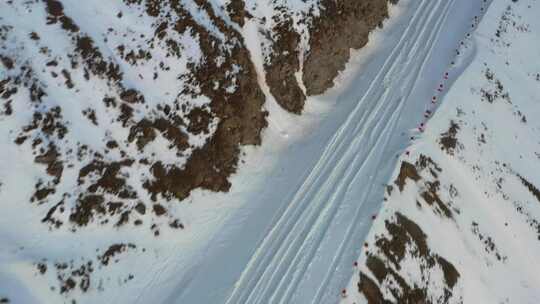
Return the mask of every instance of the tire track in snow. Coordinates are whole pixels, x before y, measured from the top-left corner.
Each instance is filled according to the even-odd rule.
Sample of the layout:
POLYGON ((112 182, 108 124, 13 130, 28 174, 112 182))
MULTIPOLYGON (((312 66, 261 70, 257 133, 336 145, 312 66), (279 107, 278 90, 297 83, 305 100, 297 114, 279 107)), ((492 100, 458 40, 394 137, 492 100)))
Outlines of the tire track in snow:
MULTIPOLYGON (((431 20, 439 15, 446 14, 451 2, 446 0, 446 7, 439 13, 442 1, 423 1, 407 27, 406 31, 377 75, 372 82, 367 92, 351 114, 330 142, 320 160, 268 235, 257 250, 226 303, 242 303, 281 302, 288 301, 313 258, 328 226, 349 187, 351 182, 374 152, 382 138, 387 142, 399 116, 399 112, 406 99, 397 99, 397 105, 385 101, 392 96, 387 88, 382 91, 377 86, 383 76, 387 76, 400 70, 405 74, 407 69, 402 66, 403 55, 408 58, 405 67, 411 64, 412 54, 416 52, 431 20), (375 130, 386 124, 382 131, 383 135, 372 132, 372 128, 367 128, 375 121, 375 130), (376 89, 379 95, 372 99, 371 91, 376 89), (367 144, 363 144, 367 132, 371 132, 367 144), (375 102, 374 108, 370 111, 364 108, 375 102), (370 151, 365 151, 367 146, 371 146, 370 151), (348 182, 343 184, 343 175, 348 182), (353 167, 349 165, 352 156, 353 167), (388 115, 392 123, 388 124, 388 115), (338 153, 345 149, 346 153, 338 153), (416 42, 410 47, 411 41, 416 42), (354 144, 350 146, 351 138, 354 144), (407 55, 402 51, 408 50, 407 55), (391 111, 397 107, 398 111, 391 111), (337 159, 341 155, 347 156, 337 159), (416 23, 420 19, 421 24, 416 23), (320 174, 329 171, 327 174, 320 174)), ((430 33, 433 40, 441 26, 443 17, 439 19, 438 26, 432 27, 430 33)), ((320 297, 325 289, 321 286, 316 298, 320 297)))

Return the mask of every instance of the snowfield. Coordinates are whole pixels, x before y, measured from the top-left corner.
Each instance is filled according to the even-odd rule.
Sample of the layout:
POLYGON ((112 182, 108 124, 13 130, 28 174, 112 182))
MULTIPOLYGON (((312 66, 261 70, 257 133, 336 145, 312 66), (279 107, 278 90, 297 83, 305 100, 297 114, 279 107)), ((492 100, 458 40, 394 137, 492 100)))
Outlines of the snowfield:
MULTIPOLYGON (((31 145, 15 146, 10 129, 24 128, 25 116, 16 122, 0 115, 0 298, 13 303, 163 303, 517 303, 540 303, 540 273, 535 261, 540 254, 540 120, 540 63, 538 59, 540 46, 540 4, 535 0, 402 0, 390 6, 390 15, 383 27, 370 33, 368 46, 354 52, 348 65, 325 94, 307 98, 301 117, 285 111, 272 96, 265 79, 265 61, 268 56, 268 38, 253 18, 240 29, 266 100, 268 127, 262 132, 262 146, 242 146, 239 170, 231 178, 231 189, 225 194, 196 189, 182 202, 159 199, 169 214, 142 226, 119 227, 90 225, 82 229, 50 229, 42 223, 45 206, 27 206, 36 179, 42 172, 34 167, 31 145), (154 229, 173 224, 172 219, 180 219, 182 229, 154 229), (70 285, 69 277, 78 278, 74 285, 86 287, 59 292, 70 285)), ((152 75, 155 62, 135 67, 125 65, 127 81, 167 103, 176 97, 169 94, 185 84, 177 81, 175 71, 201 59, 196 35, 174 37, 190 48, 161 76, 164 80, 139 79, 138 73, 152 75)), ((105 145, 101 138, 127 137, 119 122, 108 124, 99 137, 86 119, 68 128, 97 147, 105 145)), ((178 156, 165 137, 160 136, 143 149, 166 163, 181 165, 189 155, 178 156)), ((119 8, 104 4, 99 12, 77 17, 85 29, 95 27, 95 35, 107 31, 105 21, 91 18, 115 13, 119 8)), ((151 27, 126 7, 121 7, 126 16, 138 32, 151 32, 151 27)), ((138 185, 138 177, 150 174, 138 167, 120 172, 129 185, 138 185)), ((189 134, 190 153, 208 140, 216 128, 207 133, 189 134)), ((96 5, 66 1, 65 11, 90 12, 96 5)), ((270 19, 275 8, 262 2, 252 13, 270 19)), ((311 9, 315 1, 287 4, 291 12, 311 9)), ((105 84, 97 82, 95 87, 85 87, 85 96, 103 93, 105 84)), ((220 35, 203 14, 195 16, 215 35, 220 35)), ((72 118, 77 109, 57 91, 63 109, 73 109, 72 118)), ((166 59, 166 45, 155 49, 154 60, 166 59)), ((190 102, 201 107, 211 102, 202 96, 190 102)), ((1 22, 17 23, 17 15, 3 16, 1 22)), ((71 76, 75 82, 84 82, 83 70, 71 76)), ((145 41, 123 41, 128 49, 145 41)), ((142 106, 134 115, 138 119, 147 114, 142 106)), ((50 40, 59 50, 70 46, 50 40)), ((12 104, 17 113, 24 112, 23 105, 12 104)), ((33 26, 31 20, 24 20, 25 31, 33 26)), ((305 30, 294 15, 298 32, 305 30)), ((216 7, 228 1, 208 1, 216 7)), ((69 184, 55 195, 74 188, 69 184)), ((103 107, 100 118, 111 114, 103 107)), ((301 38, 302 48, 306 48, 307 37, 301 38)), ((245 1, 250 8, 259 1, 245 1)), ((135 145, 128 151, 137 156, 135 145)), ((110 41, 122 41, 121 35, 110 41)))

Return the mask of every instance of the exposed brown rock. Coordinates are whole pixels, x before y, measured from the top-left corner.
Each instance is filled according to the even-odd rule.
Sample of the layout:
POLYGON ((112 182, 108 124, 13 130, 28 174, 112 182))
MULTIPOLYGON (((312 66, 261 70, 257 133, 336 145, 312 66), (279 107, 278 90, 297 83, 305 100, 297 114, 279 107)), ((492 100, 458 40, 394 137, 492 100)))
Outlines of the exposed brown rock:
POLYGON ((171 228, 180 229, 184 229, 184 225, 177 219, 176 218, 173 222, 169 223, 169 225, 171 228))
POLYGON ((401 165, 400 172, 394 183, 398 186, 400 191, 403 191, 406 181, 407 178, 409 178, 416 182, 417 181, 421 178, 417 171, 415 166, 409 162, 403 161, 401 165))
POLYGON ((161 205, 159 204, 154 204, 153 206, 153 210, 154 212, 157 216, 161 216, 167 213, 166 209, 161 205))
POLYGON ((441 256, 437 256, 437 261, 439 265, 442 269, 446 283, 449 288, 453 288, 456 285, 460 275, 456 268, 448 261, 442 257, 441 256))
POLYGON ((365 274, 362 272, 360 272, 360 279, 358 285, 358 289, 360 293, 364 294, 369 304, 388 304, 392 302, 385 300, 379 288, 376 283, 372 280, 365 274))
POLYGON ((153 121, 144 118, 131 128, 128 138, 129 143, 136 140, 137 147, 141 150, 149 143, 153 141, 156 137, 156 131, 158 131, 172 143, 170 147, 174 146, 180 151, 182 151, 189 147, 188 142, 188 135, 186 134, 180 129, 178 124, 175 124, 169 120, 164 118, 159 118, 153 121))
POLYGON ((418 170, 422 171, 423 170, 428 169, 431 175, 435 178, 437 178, 439 173, 442 172, 442 169, 428 156, 421 154, 415 164, 418 170))
MULTIPOLYGON (((88 291, 91 285, 91 275, 94 271, 93 261, 91 260, 77 264, 72 259, 69 263, 65 262, 58 262, 54 263, 54 268, 56 276, 59 286, 59 293, 67 297, 71 292, 76 290, 84 293, 88 291)), ((51 289, 55 291, 55 288, 51 289)))
POLYGON ((450 124, 448 131, 442 134, 441 135, 440 141, 441 149, 445 150, 448 154, 453 154, 458 142, 456 137, 459 130, 459 125, 453 121, 451 121, 450 124))
POLYGON ((141 202, 139 202, 135 207, 134 209, 140 214, 143 215, 146 213, 146 206, 141 202))
POLYGON ((14 68, 14 63, 12 59, 6 56, 0 55, 0 61, 4 66, 5 68, 9 70, 14 68))
POLYGON ((287 17, 284 20, 277 24, 273 30, 276 34, 272 46, 272 54, 269 64, 265 64, 266 76, 266 81, 270 89, 271 94, 273 95, 280 106, 292 113, 300 114, 303 108, 306 97, 300 88, 294 73, 299 71, 300 66, 299 57, 298 46, 300 42, 300 34, 294 30, 291 17, 287 17))
POLYGON ((451 218, 453 217, 450 209, 446 205, 440 198, 438 192, 440 184, 438 180, 433 182, 426 182, 427 190, 421 193, 421 197, 425 200, 427 204, 435 208, 438 213, 446 217, 451 218))
POLYGON ((400 191, 403 191, 407 178, 417 182, 422 179, 420 172, 427 169, 433 178, 433 180, 423 180, 426 190, 421 191, 420 195, 427 204, 433 208, 435 212, 445 217, 452 218, 452 212, 448 206, 440 199, 439 192, 440 183, 437 179, 438 175, 442 170, 432 159, 424 155, 420 155, 415 165, 405 161, 402 162, 399 175, 394 182, 398 187, 400 191))
POLYGON ((124 91, 120 94, 120 98, 124 101, 131 104, 138 103, 144 103, 144 96, 140 94, 137 90, 133 89, 129 89, 124 91))
MULTIPOLYGON (((50 26, 60 23, 73 43, 76 52, 67 56, 72 67, 60 69, 67 88, 76 87, 71 76, 73 70, 82 69, 86 79, 105 79, 110 90, 102 99, 110 113, 128 130, 128 137, 122 141, 106 139, 106 151, 91 151, 85 144, 78 145, 77 161, 88 161, 79 173, 77 195, 64 193, 62 202, 45 201, 56 192, 48 181, 38 182, 32 200, 51 205, 42 221, 58 227, 62 224, 63 212, 67 211, 70 222, 76 226, 85 226, 98 219, 105 224, 115 215, 115 226, 122 226, 132 218, 146 213, 145 205, 137 201, 137 194, 128 184, 122 168, 131 166, 135 159, 127 156, 123 144, 135 143, 142 154, 146 145, 153 141, 159 133, 171 144, 167 148, 176 149, 178 157, 192 147, 193 151, 185 165, 164 164, 155 158, 135 156, 141 166, 149 169, 154 178, 142 182, 154 199, 159 195, 166 199, 184 199, 195 188, 200 187, 216 191, 226 191, 230 188, 229 176, 236 171, 240 146, 261 144, 260 133, 266 125, 266 113, 263 109, 264 96, 258 84, 256 73, 242 37, 235 27, 225 22, 207 1, 196 1, 196 5, 208 15, 212 22, 227 39, 222 40, 194 19, 180 1, 150 1, 126 0, 127 5, 141 5, 146 13, 155 20, 155 36, 149 39, 149 48, 131 50, 122 45, 116 47, 115 58, 105 56, 95 39, 79 29, 73 20, 66 16, 61 1, 45 0, 47 19, 50 26), (169 56, 182 56, 182 46, 167 36, 170 31, 197 36, 204 59, 196 64, 190 63, 186 72, 178 77, 189 83, 171 104, 156 103, 153 99, 151 103, 158 106, 149 110, 144 94, 135 87, 125 89, 119 61, 134 65, 140 60, 151 59, 149 51, 158 40, 163 40, 169 48, 169 56), (203 134, 211 136, 204 146, 197 148, 190 146, 187 132, 196 135, 203 134), (212 102, 202 107, 186 107, 185 101, 200 95, 207 97, 212 102), (120 153, 121 158, 113 161, 107 158, 112 148, 120 153), (148 114, 136 122, 133 114, 142 112, 148 114), (209 123, 217 123, 216 132, 210 135, 209 123), (167 6, 167 15, 161 14, 167 6), (107 199, 114 196, 113 202, 107 199)), ((36 163, 47 164, 47 172, 59 183, 67 153, 56 149, 44 149, 43 143, 56 143, 66 135, 68 129, 62 121, 61 110, 58 106, 47 112, 36 112, 31 123, 25 127, 14 142, 22 145, 29 139, 37 152, 36 163)), ((40 103, 47 97, 47 89, 36 79, 25 83, 30 91, 31 100, 40 103)), ((233 1, 229 8, 235 11, 232 18, 241 25, 246 15, 243 1, 233 1)), ((0 83, 2 96, 6 99, 17 91, 17 86, 12 88, 9 79, 0 83)), ((98 112, 90 107, 81 111, 94 125, 98 126, 98 112)), ((167 214, 166 205, 153 205, 153 216, 167 214)), ((52 58, 44 65, 51 70, 63 64, 62 60, 52 58)), ((172 228, 183 228, 183 224, 172 219, 172 228)), ((168 70, 167 66, 162 62, 157 69, 168 70)), ((139 225, 142 220, 134 218, 139 225)))
POLYGON ((65 15, 64 16, 63 6, 61 2, 54 0, 45 0, 46 6, 47 11, 49 15, 47 18, 48 24, 60 22, 63 29, 67 30, 74 33, 79 31, 79 27, 75 24, 71 18, 65 15))
POLYGON ((36 156, 35 161, 36 163, 41 164, 47 165, 46 172, 51 176, 55 177, 55 184, 59 183, 62 175, 63 169, 63 162, 59 158, 60 154, 59 154, 56 146, 51 143, 48 148, 46 152, 40 155, 36 156))
POLYGON ((520 179, 524 186, 526 186, 531 193, 536 198, 539 203, 540 201, 540 190, 526 179, 522 176, 518 174, 519 179, 520 179))
POLYGON ((391 239, 381 238, 376 242, 377 247, 379 247, 385 255, 394 265, 399 271, 400 267, 399 263, 404 258, 408 244, 414 244, 417 249, 416 254, 424 257, 428 255, 429 250, 426 241, 426 236, 420 227, 406 217, 399 213, 396 213, 396 223, 386 221, 386 227, 389 233, 392 237, 391 239))
MULTIPOLYGON (((0 81, 0 92, 3 102, 2 114, 11 115, 12 96, 26 90, 32 106, 31 121, 20 130, 14 130, 16 144, 30 146, 36 163, 45 165, 48 176, 37 182, 31 200, 48 207, 42 221, 58 228, 67 217, 73 229, 98 221, 102 224, 109 223, 119 226, 131 222, 142 223, 141 216, 169 215, 166 203, 150 205, 139 198, 131 183, 138 178, 152 199, 183 200, 196 188, 227 192, 230 187, 230 175, 236 172, 241 145, 260 145, 262 131, 267 125, 267 112, 263 109, 264 97, 248 50, 239 29, 250 16, 243 0, 231 0, 225 9, 205 0, 195 0, 188 8, 184 2, 176 0, 123 0, 127 6, 140 6, 133 11, 147 15, 154 34, 126 32, 121 27, 111 28, 99 35, 79 27, 85 25, 67 15, 72 10, 64 10, 63 1, 45 0, 34 5, 44 11, 47 25, 63 35, 74 48, 64 56, 53 56, 55 47, 39 37, 38 31, 29 33, 32 45, 40 45, 40 54, 48 57, 40 66, 13 55, 16 48, 1 52, 2 65, 20 75, 0 81), (65 101, 52 100, 51 87, 40 81, 41 72, 56 78, 76 103, 84 84, 75 75, 82 75, 89 82, 98 82, 100 90, 97 101, 87 100, 78 113, 90 121, 84 125, 107 133, 101 141, 104 147, 91 145, 76 134, 68 134, 70 124, 76 124, 70 112, 65 122, 59 105, 65 101), (178 92, 169 92, 173 97, 160 100, 138 87, 138 83, 124 79, 124 68, 145 62, 155 65, 150 75, 138 75, 141 80, 161 77, 161 72, 171 71, 170 61, 152 62, 153 49, 160 47, 167 55, 185 59, 188 66, 175 76, 186 85, 178 92), (146 147, 160 135, 167 143, 166 148, 175 152, 178 157, 187 157, 186 162, 165 162, 156 155, 144 155, 146 147), (195 37, 202 53, 200 59, 187 58, 178 35, 195 37), (138 40, 136 47, 126 43, 103 49, 113 35, 138 40), (73 192, 57 193, 57 184, 75 176, 77 185, 73 192), (193 8, 206 16, 212 25, 206 26, 194 17, 193 8), (200 135, 207 141, 201 146, 190 143, 190 135, 200 135), (105 125, 110 122, 125 130, 111 133, 105 125), (203 106, 191 102, 200 97, 211 101, 203 106), (73 175, 70 169, 80 164, 84 165, 78 175, 73 175), (104 101, 105 109, 94 107, 100 100, 104 101), (134 173, 141 176, 127 178, 134 173)), ((301 68, 299 44, 304 33, 295 32, 292 18, 284 6, 277 8, 271 56, 265 66, 270 90, 282 107, 294 113, 301 113, 306 98, 294 74, 301 68)), ((356 24, 351 16, 362 17, 355 10, 375 10, 380 7, 343 1, 335 5, 330 1, 324 1, 323 16, 313 26, 313 50, 335 43, 331 39, 315 40, 319 30, 326 31, 328 24, 336 22, 336 33, 356 24), (334 9, 352 9, 351 13, 333 12, 334 9)), ((170 218, 171 228, 184 228, 178 219, 170 218)), ((6 40, 8 28, 0 27, 0 39, 6 40)), ((120 18, 129 11, 112 13, 120 18)), ((323 55, 324 50, 309 56, 323 55)))
POLYGON ((370 0, 366 1, 346 0, 322 0, 320 4, 321 10, 320 16, 315 16, 310 12, 304 17, 302 22, 309 23, 309 51, 303 56, 302 66, 300 63, 299 45, 301 33, 296 32, 292 25, 292 18, 285 13, 280 16, 274 16, 275 26, 272 30, 273 34, 268 37, 272 39, 272 51, 270 57, 265 65, 267 83, 271 93, 283 108, 293 113, 300 114, 304 106, 306 95, 317 95, 322 93, 332 86, 334 78, 343 70, 350 56, 350 49, 360 49, 366 45, 369 33, 378 26, 382 26, 382 21, 388 17, 388 2, 398 2, 393 0, 370 0), (306 89, 305 95, 294 74, 300 71, 303 65, 303 83, 306 89))
POLYGON ((135 195, 132 190, 127 187, 125 179, 118 174, 123 167, 128 167, 133 164, 133 160, 127 159, 119 162, 105 162, 98 160, 94 160, 80 170, 78 180, 79 185, 84 184, 86 177, 92 173, 99 177, 96 181, 88 186, 88 192, 95 193, 100 189, 112 194, 116 194, 121 198, 135 198, 135 195))
POLYGON ((453 265, 444 258, 431 251, 426 240, 427 236, 418 225, 400 213, 395 213, 395 220, 386 220, 387 235, 383 235, 377 238, 376 242, 377 252, 368 254, 366 265, 376 278, 377 282, 372 281, 365 274, 360 273, 359 291, 365 295, 369 303, 446 303, 453 295, 453 290, 459 280, 459 273, 453 265), (400 273, 403 261, 407 255, 419 262, 415 264, 422 275, 418 282, 411 282, 407 277, 400 273), (428 294, 428 287, 431 271, 442 271, 444 278, 444 289, 432 298, 428 294), (383 296, 383 290, 392 294, 396 301, 386 300, 383 296))
POLYGON ((104 205, 104 199, 102 195, 85 195, 87 196, 82 196, 77 200, 77 204, 75 208, 69 217, 70 221, 74 222, 79 226, 85 226, 94 218, 96 214, 106 214, 106 209, 104 205))
POLYGON ((245 4, 244 0, 231 0, 227 6, 226 8, 232 21, 236 23, 242 27, 245 23, 244 19, 251 16, 246 12, 245 8, 245 4))
POLYGON ((39 263, 35 266, 39 269, 38 270, 42 275, 46 273, 47 269, 47 265, 44 263, 39 263))
POLYGON ((212 117, 211 113, 202 108, 196 108, 189 112, 187 116, 190 121, 188 127, 187 125, 187 130, 191 133, 197 135, 201 133, 205 133, 205 134, 209 132, 208 128, 211 121, 212 117))
POLYGON ((135 249, 136 247, 137 246, 131 243, 126 244, 122 243, 117 243, 119 244, 114 244, 110 246, 109 247, 103 254, 104 255, 98 256, 98 258, 102 264, 103 265, 107 266, 112 258, 129 249, 135 249))
POLYGON ((367 45, 369 33, 377 27, 382 25, 382 21, 388 17, 388 0, 367 0, 363 1, 351 0, 336 1, 332 0, 321 0, 323 8, 320 17, 315 19, 313 26, 310 31, 310 50, 303 63, 303 82, 306 88, 306 95, 316 95, 322 93, 333 85, 333 80, 344 67, 350 56, 350 49, 359 49, 367 45))

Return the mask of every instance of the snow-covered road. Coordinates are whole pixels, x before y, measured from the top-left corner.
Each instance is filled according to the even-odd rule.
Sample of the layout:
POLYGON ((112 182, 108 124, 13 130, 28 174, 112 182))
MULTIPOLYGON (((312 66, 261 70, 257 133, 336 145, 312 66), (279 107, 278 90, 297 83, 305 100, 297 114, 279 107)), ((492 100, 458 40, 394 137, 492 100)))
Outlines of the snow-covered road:
POLYGON ((472 21, 486 3, 482 0, 405 0, 393 9, 396 16, 384 29, 372 35, 370 46, 360 52, 360 66, 341 87, 319 99, 335 102, 335 107, 310 134, 287 148, 269 175, 264 178, 264 185, 249 194, 249 203, 230 218, 208 246, 200 252, 188 273, 184 274, 167 300, 176 303, 332 303, 338 300, 342 287, 346 285, 354 270, 352 263, 358 255, 374 215, 380 208, 385 184, 396 164, 396 155, 402 153, 424 118, 424 112, 431 107, 432 96, 445 93, 436 90, 443 80, 444 88, 449 87, 475 53, 472 45, 456 58, 456 49, 462 40, 473 28, 472 21), (446 71, 449 79, 442 79, 446 71))

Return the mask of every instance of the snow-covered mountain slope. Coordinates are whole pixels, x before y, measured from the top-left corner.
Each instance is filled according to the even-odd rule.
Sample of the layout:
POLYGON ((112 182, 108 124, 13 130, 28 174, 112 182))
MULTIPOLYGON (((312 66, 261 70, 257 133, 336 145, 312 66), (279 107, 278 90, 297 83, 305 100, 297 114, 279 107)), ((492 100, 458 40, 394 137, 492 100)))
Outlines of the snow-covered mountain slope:
POLYGON ((243 1, 239 0, 140 0, 106 1, 0 1, 0 302, 25 303, 332 303, 339 301, 381 303, 415 303, 492 302, 508 294, 508 303, 534 302, 536 286, 533 262, 538 225, 536 154, 535 95, 538 89, 534 42, 538 44, 537 0, 492 0, 426 0, 362 0, 243 1), (434 113, 427 126, 419 124, 434 113), (515 152, 518 140, 523 148, 515 152))
POLYGON ((540 113, 540 22, 538 18, 540 3, 534 0, 505 1, 493 0, 477 28, 464 38, 456 48, 458 53, 455 64, 448 69, 449 78, 458 77, 441 100, 442 104, 425 126, 425 132, 415 137, 411 145, 399 158, 399 165, 394 172, 378 215, 364 244, 357 244, 362 253, 353 266, 357 270, 344 292, 343 303, 540 303, 540 274, 537 260, 540 255, 540 122, 536 119, 540 113), (455 68, 465 63, 465 71, 455 68))
MULTIPOLYGON (((231 211, 248 202, 231 194, 210 194, 204 190, 227 192, 232 186, 231 177, 245 161, 248 167, 257 164, 244 152, 256 150, 265 135, 269 146, 280 146, 274 139, 302 129, 309 119, 295 116, 303 111, 306 98, 329 88, 349 57, 349 49, 365 46, 370 31, 378 27, 388 16, 388 0, 351 1, 244 1, 156 0, 95 1, 55 0, 17 1, 0 1, 0 200, 0 300, 5 296, 14 302, 109 302, 159 301, 181 287, 179 281, 188 280, 194 265, 191 258, 207 245, 231 211), (336 52, 335 60, 328 62, 329 50, 336 52), (304 85, 305 75, 310 76, 310 84, 304 85)), ((253 176, 246 175, 235 186, 246 189, 253 176)))

